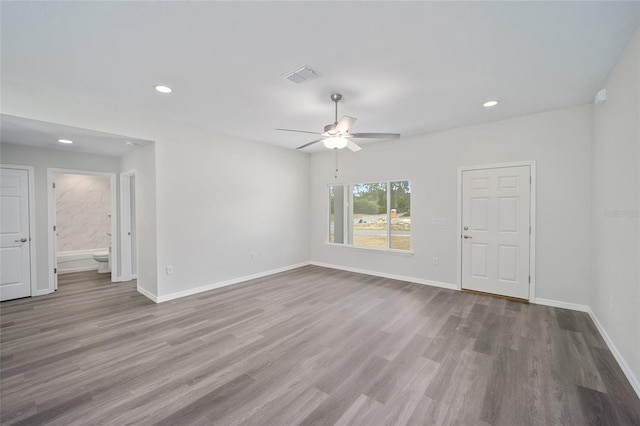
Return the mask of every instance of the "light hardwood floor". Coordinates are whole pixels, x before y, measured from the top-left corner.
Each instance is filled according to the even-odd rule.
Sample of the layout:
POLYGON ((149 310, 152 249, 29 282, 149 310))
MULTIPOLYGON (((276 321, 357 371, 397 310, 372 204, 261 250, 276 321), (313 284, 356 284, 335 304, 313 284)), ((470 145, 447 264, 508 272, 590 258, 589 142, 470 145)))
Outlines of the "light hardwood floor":
POLYGON ((134 283, 114 284, 92 272, 61 276, 57 294, 1 303, 1 424, 47 424, 274 425, 538 425, 640 425, 640 403, 587 314, 310 266, 157 305, 136 292, 134 283))

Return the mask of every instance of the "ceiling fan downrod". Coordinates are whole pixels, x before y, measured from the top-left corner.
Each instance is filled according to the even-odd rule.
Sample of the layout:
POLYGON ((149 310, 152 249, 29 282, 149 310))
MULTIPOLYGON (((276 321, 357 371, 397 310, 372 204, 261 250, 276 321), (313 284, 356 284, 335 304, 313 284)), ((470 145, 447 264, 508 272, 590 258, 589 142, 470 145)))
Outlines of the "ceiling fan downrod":
POLYGON ((342 95, 337 93, 331 95, 331 99, 335 104, 335 113, 334 126, 338 124, 338 102, 342 99, 342 95))

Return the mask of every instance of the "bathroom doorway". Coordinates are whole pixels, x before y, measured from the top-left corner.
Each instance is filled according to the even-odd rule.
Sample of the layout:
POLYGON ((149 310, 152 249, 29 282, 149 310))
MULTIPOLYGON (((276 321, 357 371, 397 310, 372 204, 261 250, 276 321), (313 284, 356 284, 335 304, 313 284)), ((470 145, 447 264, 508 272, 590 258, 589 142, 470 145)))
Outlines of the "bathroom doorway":
POLYGON ((50 267, 49 286, 51 291, 57 290, 58 275, 69 273, 94 270, 101 274, 109 274, 112 282, 118 281, 118 255, 117 234, 118 226, 116 174, 112 173, 48 168, 49 239, 50 267))

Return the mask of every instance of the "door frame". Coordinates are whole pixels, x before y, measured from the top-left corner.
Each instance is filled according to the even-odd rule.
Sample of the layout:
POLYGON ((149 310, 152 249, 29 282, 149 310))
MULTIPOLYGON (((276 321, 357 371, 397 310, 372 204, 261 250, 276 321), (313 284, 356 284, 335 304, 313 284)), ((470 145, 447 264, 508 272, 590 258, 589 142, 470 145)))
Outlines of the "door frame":
POLYGON ((29 219, 29 229, 30 247, 29 251, 30 259, 30 285, 31 297, 47 294, 47 290, 38 292, 37 284, 36 240, 35 211, 35 194, 34 171, 34 167, 32 166, 0 163, 0 168, 7 169, 26 170, 28 175, 28 201, 29 207, 28 211, 29 219))
POLYGON ((130 229, 131 213, 130 193, 131 177, 136 177, 136 171, 135 169, 120 173, 120 223, 121 259, 121 270, 120 281, 129 281, 137 278, 137 274, 132 274, 132 259, 131 244, 124 244, 127 240, 127 229, 130 229))
POLYGON ((536 298, 535 286, 536 280, 535 270, 536 258, 535 248, 536 234, 536 161, 521 161, 517 162, 466 166, 462 166, 458 168, 457 177, 457 225, 456 229, 457 247, 457 289, 462 291, 462 235, 461 231, 462 227, 462 178, 463 172, 477 170, 529 166, 531 179, 530 194, 530 222, 531 230, 529 242, 529 274, 531 278, 529 286, 529 302, 534 303, 536 298))
POLYGON ((56 173, 77 174, 99 176, 107 176, 110 178, 111 206, 111 282, 118 282, 117 274, 118 270, 118 211, 117 195, 118 189, 116 185, 116 173, 85 170, 54 168, 47 168, 47 196, 48 226, 47 230, 48 240, 49 266, 48 293, 54 292, 57 288, 56 274, 54 272, 57 263, 56 256, 55 238, 53 232, 53 227, 56 223, 56 205, 53 188, 56 173))

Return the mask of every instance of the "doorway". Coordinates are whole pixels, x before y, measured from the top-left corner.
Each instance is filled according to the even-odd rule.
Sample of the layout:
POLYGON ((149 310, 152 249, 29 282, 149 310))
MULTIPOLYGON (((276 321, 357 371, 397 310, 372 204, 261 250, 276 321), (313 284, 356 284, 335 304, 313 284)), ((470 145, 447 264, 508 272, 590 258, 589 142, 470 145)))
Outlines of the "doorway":
POLYGON ((137 248, 136 206, 136 170, 125 172, 120 174, 120 195, 121 223, 120 232, 122 269, 121 281, 129 281, 133 279, 137 279, 137 265, 138 261, 137 248))
POLYGON ((0 240, 1 244, 0 253, 0 301, 9 300, 36 295, 35 250, 35 222, 34 199, 34 168, 27 166, 1 165, 0 170, 0 240))
POLYGON ((47 168, 48 192, 49 232, 49 258, 50 262, 49 287, 50 292, 58 289, 58 274, 93 269, 98 265, 98 272, 110 273, 111 282, 117 282, 118 262, 118 225, 116 173, 47 168), (68 227, 76 227, 70 236, 68 227), (59 185, 65 181, 65 189, 59 185), (108 191, 103 187, 108 182, 108 191), (98 187, 103 189, 98 194, 98 187))
POLYGON ((499 295, 517 299, 534 301, 535 295, 535 162, 524 162, 499 165, 464 167, 459 169, 458 182, 459 191, 458 212, 458 272, 460 289, 499 295))

